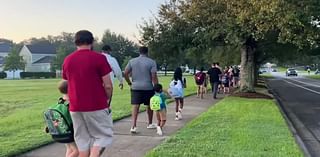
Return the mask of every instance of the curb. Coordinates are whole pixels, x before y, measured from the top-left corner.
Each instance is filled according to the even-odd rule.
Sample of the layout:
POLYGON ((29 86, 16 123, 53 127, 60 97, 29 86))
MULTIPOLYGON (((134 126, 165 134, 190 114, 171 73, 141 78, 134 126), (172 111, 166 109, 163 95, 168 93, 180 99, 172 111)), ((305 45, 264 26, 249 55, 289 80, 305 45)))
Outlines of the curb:
MULTIPOLYGON (((290 117, 289 114, 292 111, 288 111, 283 105, 280 100, 281 98, 271 89, 267 83, 266 82, 267 89, 268 87, 268 92, 273 95, 276 103, 290 130, 293 135, 294 136, 297 143, 300 147, 300 148, 303 152, 305 157, 311 157, 310 151, 307 148, 301 137, 297 131, 297 130, 294 125, 292 121, 289 117, 290 117)), ((293 115, 291 113, 291 118, 294 116, 295 121, 304 128, 306 128, 305 127, 301 121, 293 115)))

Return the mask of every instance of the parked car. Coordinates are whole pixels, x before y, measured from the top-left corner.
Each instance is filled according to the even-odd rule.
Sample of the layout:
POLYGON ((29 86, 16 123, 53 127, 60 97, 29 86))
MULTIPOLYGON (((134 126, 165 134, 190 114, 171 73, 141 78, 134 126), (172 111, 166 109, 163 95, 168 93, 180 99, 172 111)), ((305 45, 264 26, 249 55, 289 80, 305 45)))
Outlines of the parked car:
POLYGON ((320 74, 320 71, 317 69, 315 72, 316 75, 320 74))
POLYGON ((297 71, 293 68, 288 68, 286 72, 286 76, 298 76, 298 75, 297 71))

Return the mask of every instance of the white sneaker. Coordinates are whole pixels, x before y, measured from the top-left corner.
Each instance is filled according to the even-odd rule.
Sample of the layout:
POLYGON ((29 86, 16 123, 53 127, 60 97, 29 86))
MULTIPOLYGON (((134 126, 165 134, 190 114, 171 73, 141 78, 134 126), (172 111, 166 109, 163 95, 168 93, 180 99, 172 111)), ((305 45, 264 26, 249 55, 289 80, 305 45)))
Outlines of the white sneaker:
POLYGON ((162 130, 160 126, 157 126, 157 134, 161 136, 163 135, 163 134, 162 130))
POLYGON ((157 125, 155 124, 149 124, 147 127, 147 129, 156 129, 157 127, 157 125))
POLYGON ((131 133, 137 133, 137 127, 132 127, 130 130, 131 133))
POLYGON ((178 117, 179 112, 176 112, 175 116, 176 114, 175 119, 177 122, 179 119, 179 115, 178 117))
POLYGON ((182 113, 180 112, 179 111, 177 115, 179 120, 183 119, 182 118, 182 113))

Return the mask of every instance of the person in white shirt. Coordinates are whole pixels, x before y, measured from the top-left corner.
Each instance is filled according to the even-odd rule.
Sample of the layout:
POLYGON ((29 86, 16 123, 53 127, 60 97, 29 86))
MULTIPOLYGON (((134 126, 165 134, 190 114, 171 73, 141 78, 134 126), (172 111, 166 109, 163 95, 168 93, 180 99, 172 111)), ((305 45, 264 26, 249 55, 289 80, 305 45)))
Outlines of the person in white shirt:
POLYGON ((112 82, 113 85, 114 83, 115 76, 118 79, 119 83, 120 90, 121 89, 123 89, 123 79, 122 72, 117 60, 115 59, 117 58, 112 57, 110 54, 112 50, 110 46, 108 45, 104 45, 102 49, 102 54, 106 56, 107 60, 110 65, 112 69, 112 73, 111 71, 110 75, 112 82))

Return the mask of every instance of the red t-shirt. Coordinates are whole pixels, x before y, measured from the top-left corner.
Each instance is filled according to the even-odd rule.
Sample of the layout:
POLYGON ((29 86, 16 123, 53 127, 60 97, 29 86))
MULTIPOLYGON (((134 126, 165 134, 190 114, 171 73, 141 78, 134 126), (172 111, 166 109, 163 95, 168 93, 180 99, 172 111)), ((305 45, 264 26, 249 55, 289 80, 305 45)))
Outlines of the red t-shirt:
POLYGON ((77 112, 86 112, 99 110, 104 109, 109 107, 105 90, 103 86, 103 82, 102 77, 110 73, 111 72, 111 68, 105 57, 101 54, 95 52, 88 49, 82 49, 74 52, 65 58, 63 65, 63 79, 68 80, 68 92, 70 104, 70 111, 77 112))

